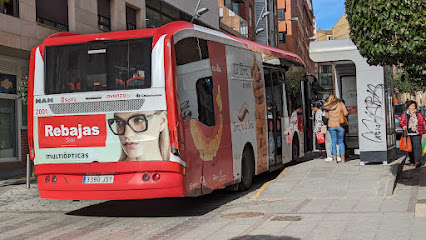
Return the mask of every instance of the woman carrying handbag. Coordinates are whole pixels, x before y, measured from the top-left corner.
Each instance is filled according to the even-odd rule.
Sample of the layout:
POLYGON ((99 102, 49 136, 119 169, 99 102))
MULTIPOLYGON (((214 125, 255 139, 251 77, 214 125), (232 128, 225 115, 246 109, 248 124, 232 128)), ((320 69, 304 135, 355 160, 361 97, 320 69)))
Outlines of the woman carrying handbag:
MULTIPOLYGON (((424 117, 421 112, 417 110, 417 102, 410 100, 406 102, 407 110, 402 113, 400 123, 400 127, 407 133, 410 139, 413 151, 409 152, 410 162, 410 166, 414 166, 417 168, 421 166, 422 150, 422 146, 421 142, 422 138, 422 135, 426 133, 426 121, 424 117)), ((401 139, 400 142, 401 145, 401 139)))
POLYGON ((345 163, 345 150, 344 139, 345 129, 341 126, 347 124, 347 120, 345 118, 348 114, 346 107, 342 101, 333 94, 329 96, 327 102, 322 106, 326 111, 326 118, 328 118, 328 131, 330 132, 332 143, 332 149, 333 161, 337 164, 337 144, 339 145, 341 162, 345 163))

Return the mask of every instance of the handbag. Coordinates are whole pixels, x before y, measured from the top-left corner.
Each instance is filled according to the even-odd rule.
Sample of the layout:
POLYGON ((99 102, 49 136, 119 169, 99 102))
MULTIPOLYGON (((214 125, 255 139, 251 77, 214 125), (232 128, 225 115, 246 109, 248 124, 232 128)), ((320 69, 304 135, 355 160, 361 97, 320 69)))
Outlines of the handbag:
POLYGON ((325 143, 325 137, 323 133, 318 133, 320 134, 316 134, 316 137, 318 144, 322 144, 325 143))
POLYGON ((325 125, 328 125, 328 121, 329 119, 324 116, 322 116, 322 120, 325 125))
POLYGON ((402 137, 400 139, 400 150, 402 151, 411 152, 412 150, 412 145, 410 137, 408 136, 408 132, 406 129, 403 133, 402 137))
POLYGON ((426 139, 423 144, 423 149, 422 147, 423 151, 422 153, 424 154, 422 155, 426 155, 426 139))
POLYGON ((342 110, 340 114, 340 117, 339 122, 342 127, 344 127, 348 125, 348 122, 344 114, 343 107, 344 107, 342 103, 341 104, 342 110))

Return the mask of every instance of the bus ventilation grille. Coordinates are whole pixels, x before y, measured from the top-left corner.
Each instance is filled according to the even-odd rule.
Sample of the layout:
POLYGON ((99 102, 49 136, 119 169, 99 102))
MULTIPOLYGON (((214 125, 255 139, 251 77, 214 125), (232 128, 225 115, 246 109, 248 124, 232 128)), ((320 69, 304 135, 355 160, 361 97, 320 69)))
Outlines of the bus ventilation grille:
POLYGON ((139 110, 142 106, 145 100, 143 99, 134 99, 130 100, 122 100, 110 101, 88 102, 66 103, 49 104, 51 111, 55 114, 61 114, 82 113, 105 112, 115 112, 130 111, 134 111, 139 110))

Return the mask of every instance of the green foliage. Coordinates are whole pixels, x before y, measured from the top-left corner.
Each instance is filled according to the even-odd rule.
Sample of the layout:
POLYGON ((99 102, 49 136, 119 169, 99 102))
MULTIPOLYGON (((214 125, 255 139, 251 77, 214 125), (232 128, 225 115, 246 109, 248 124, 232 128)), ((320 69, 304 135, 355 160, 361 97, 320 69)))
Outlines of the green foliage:
POLYGON ((393 76, 394 82, 394 87, 399 89, 400 92, 411 92, 416 90, 416 85, 412 83, 414 82, 409 81, 405 73, 398 73, 393 76))
POLYGON ((410 80, 414 81, 421 84, 426 84, 426 79, 422 71, 426 69, 426 1, 424 0, 345 0, 347 19, 350 26, 350 37, 360 51, 361 55, 367 58, 370 65, 386 65, 403 64, 405 72, 409 75, 410 80))
POLYGON ((23 101, 21 102, 25 105, 27 105, 28 95, 27 97, 28 87, 28 77, 27 75, 23 81, 22 80, 18 88, 18 97, 23 101))
POLYGON ((291 66, 285 73, 285 82, 286 92, 288 93, 289 103, 293 105, 289 106, 291 110, 293 110, 299 107, 301 107, 301 82, 305 77, 306 73, 305 68, 298 66, 291 66))
POLYGON ((0 0, 1 3, 7 3, 11 0, 0 0))

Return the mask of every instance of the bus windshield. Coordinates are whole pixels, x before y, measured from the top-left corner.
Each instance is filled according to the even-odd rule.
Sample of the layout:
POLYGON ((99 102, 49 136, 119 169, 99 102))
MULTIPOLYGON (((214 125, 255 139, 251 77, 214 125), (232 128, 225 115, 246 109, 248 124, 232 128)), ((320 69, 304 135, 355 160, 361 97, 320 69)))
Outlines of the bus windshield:
POLYGON ((96 41, 85 43, 68 45, 52 46, 47 46, 45 50, 46 62, 46 71, 45 88, 46 94, 52 94, 93 91, 133 89, 151 88, 151 54, 152 38, 137 39, 114 41, 96 41))

